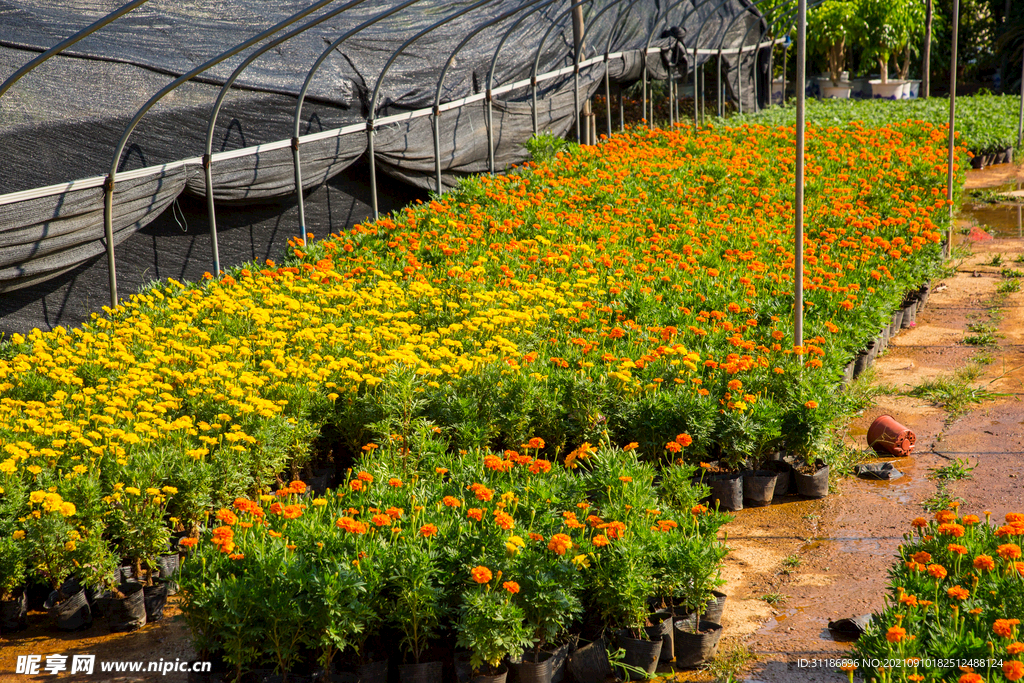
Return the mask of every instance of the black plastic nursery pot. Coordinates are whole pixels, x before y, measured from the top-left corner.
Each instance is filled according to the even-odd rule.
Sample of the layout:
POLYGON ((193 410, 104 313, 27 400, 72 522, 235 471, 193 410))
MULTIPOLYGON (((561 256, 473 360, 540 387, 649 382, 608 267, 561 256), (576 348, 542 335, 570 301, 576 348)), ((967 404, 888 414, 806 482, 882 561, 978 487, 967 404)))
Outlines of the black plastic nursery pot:
POLYGON ((330 683, 388 683, 389 663, 387 659, 379 661, 373 662, 367 664, 351 666, 336 674, 330 675, 330 683))
POLYGON ((520 662, 508 664, 514 680, 523 683, 551 683, 553 671, 552 669, 553 659, 552 653, 542 651, 538 653, 532 650, 527 650, 523 654, 520 662))
POLYGON ((663 610, 654 613, 649 616, 652 626, 645 627, 645 633, 650 640, 659 639, 663 642, 660 657, 660 661, 671 661, 673 654, 673 615, 671 611, 667 610, 663 610))
POLYGON ((177 594, 178 586, 176 580, 180 564, 180 556, 176 553, 163 555, 159 557, 160 577, 168 582, 167 591, 169 596, 177 594))
POLYGON ((163 616, 163 610, 166 604, 169 590, 169 586, 168 582, 161 580, 157 580, 153 585, 144 587, 144 600, 147 622, 152 622, 159 621, 163 616))
MULTIPOLYGON (((722 624, 721 620, 724 612, 727 596, 726 594, 718 591, 712 591, 713 597, 709 599, 706 605, 702 620, 717 624, 722 624)), ((690 629, 692 632, 692 623, 690 629)))
POLYGON ((443 663, 438 661, 432 662, 422 662, 418 664, 405 664, 397 666, 399 683, 442 683, 443 663))
POLYGON ((67 631, 74 631, 88 627, 92 622, 91 610, 84 589, 79 589, 58 603, 60 593, 53 591, 46 600, 44 608, 49 614, 52 623, 58 630, 67 631))
POLYGON ((738 473, 713 475, 708 482, 711 489, 711 494, 710 498, 712 506, 717 505, 719 509, 733 511, 743 510, 743 477, 738 473))
POLYGON ((570 651, 570 647, 569 643, 564 643, 552 652, 551 665, 552 674, 551 683, 561 683, 565 676, 567 662, 570 651))
POLYGON ((652 640, 644 640, 633 638, 631 632, 627 630, 621 630, 616 635, 616 644, 626 651, 623 662, 627 665, 638 668, 646 672, 646 678, 634 678, 635 674, 631 672, 627 672, 627 680, 647 680, 655 674, 660 658, 662 643, 662 639, 652 640))
POLYGON ((124 597, 120 598, 110 593, 104 594, 105 604, 105 616, 109 629, 113 632, 125 632, 137 630, 147 623, 147 616, 144 587, 136 582, 128 582, 121 585, 120 590, 124 597))
POLYGON ((496 674, 479 674, 472 677, 470 683, 506 683, 508 668, 496 674))
POLYGON ((776 476, 773 498, 785 495, 791 492, 792 468, 790 464, 784 460, 771 460, 764 466, 770 471, 774 472, 776 476))
POLYGON ((717 652, 718 644, 723 630, 721 624, 700 620, 697 634, 690 630, 683 630, 677 626, 675 634, 675 666, 683 668, 694 668, 713 658, 717 652))
POLYGON ((0 634, 5 633, 11 633, 23 630, 27 627, 28 596, 26 590, 22 589, 19 591, 15 592, 10 600, 6 600, 0 601, 0 634))
POLYGON ((588 644, 579 647, 569 655, 566 667, 568 673, 574 681, 603 681, 612 674, 612 671, 603 637, 588 644))
POLYGON ((743 473, 743 492, 745 504, 754 507, 763 507, 771 504, 775 490, 777 474, 768 470, 753 470, 743 473))
POLYGON ((814 471, 811 473, 802 473, 800 468, 794 470, 794 478, 798 494, 805 497, 814 498, 823 498, 827 496, 828 492, 828 487, 829 467, 821 459, 814 462, 814 471))

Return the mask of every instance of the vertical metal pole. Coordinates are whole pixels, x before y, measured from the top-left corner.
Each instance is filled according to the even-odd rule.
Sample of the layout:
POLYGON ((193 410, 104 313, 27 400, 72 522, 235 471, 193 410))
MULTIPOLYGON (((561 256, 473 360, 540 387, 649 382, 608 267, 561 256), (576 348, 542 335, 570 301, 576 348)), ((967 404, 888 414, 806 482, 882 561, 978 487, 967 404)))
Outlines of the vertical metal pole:
POLYGON ((950 256, 952 251, 953 229, 953 210, 952 201, 953 193, 955 118, 957 57, 959 18, 959 0, 954 0, 953 12, 952 47, 950 63, 950 90, 949 97, 950 101, 948 129, 948 149, 947 190, 946 197, 949 204, 950 221, 947 233, 947 239, 944 251, 946 256, 950 256))
POLYGON ((1022 138, 1024 138, 1024 59, 1022 59, 1021 88, 1021 97, 1019 115, 1017 146, 1019 151, 1022 144, 1022 138))
POLYGON ((737 59, 737 86, 736 93, 738 101, 738 113, 743 114, 742 93, 743 47, 741 44, 738 48, 737 59))
POLYGON ((531 106, 532 117, 533 135, 538 135, 538 100, 537 96, 538 84, 535 76, 531 76, 532 100, 532 108, 531 106))
POLYGON ((612 116, 611 112, 612 104, 610 94, 610 86, 609 63, 608 53, 606 51, 605 56, 605 64, 604 83, 607 132, 607 136, 610 138, 612 134, 612 116))
POLYGON ((619 128, 620 132, 624 131, 624 97, 621 85, 617 85, 617 97, 619 113, 619 128))
POLYGON ((436 188, 436 192, 439 196, 442 192, 442 177, 440 151, 439 120, 440 113, 439 109, 435 107, 433 118, 433 139, 435 158, 436 188))
POLYGON ((373 121, 367 121, 367 138, 368 148, 367 152, 369 159, 370 171, 371 193, 373 216, 375 221, 379 219, 379 214, 377 190, 376 178, 374 141, 375 133, 373 121))
POLYGON ((782 78, 782 105, 785 105, 785 97, 787 88, 787 84, 786 80, 787 76, 788 45, 784 45, 783 63, 782 78))
POLYGON ((580 102, 579 79, 578 66, 574 72, 574 87, 573 91, 574 103, 574 114, 576 138, 578 143, 582 145, 587 143, 581 136, 581 128, 580 121, 581 115, 580 102))
POLYGON ((113 229, 112 223, 113 213, 113 195, 114 185, 113 178, 108 175, 104 187, 104 224, 108 269, 110 304, 111 308, 116 308, 118 301, 113 229))
POLYGON ((717 62, 717 93, 718 117, 724 117, 724 105, 723 90, 724 86, 722 80, 722 60, 721 50, 720 49, 717 62))
POLYGON ((303 200, 298 202, 299 223, 304 247, 306 244, 306 232, 303 191, 300 157, 300 147, 298 137, 292 139, 293 160, 296 196, 302 198, 303 200))
POLYGON ((491 93, 489 89, 486 94, 486 126, 488 150, 488 164, 489 172, 492 176, 495 172, 494 130, 493 125, 493 105, 491 93))
POLYGON ((584 47, 583 43, 584 29, 583 9, 582 4, 575 4, 572 8, 572 22, 574 42, 575 66, 574 76, 575 84, 576 129, 578 141, 582 144, 594 144, 589 135, 590 127, 590 118, 592 111, 589 98, 583 103, 582 117, 585 121, 585 127, 587 134, 585 140, 580 138, 581 127, 580 122, 581 113, 580 106, 579 79, 579 63, 582 58, 584 47))
MULTIPOLYGON (((647 51, 643 50, 641 55, 643 60, 642 71, 642 118, 647 118, 647 51)), ((649 128, 653 127, 653 124, 649 119, 648 124, 649 128)))
POLYGON ((804 212, 804 174, 806 47, 807 0, 798 0, 798 19, 796 128, 795 189, 795 241, 794 250, 795 262, 794 285, 794 345, 803 347, 803 282, 804 236, 803 232, 804 212))
POLYGON ((926 0, 925 32, 922 59, 922 81, 921 90, 924 98, 930 97, 930 58, 933 16, 933 0, 926 0))
MULTIPOLYGON (((220 275, 219 249, 216 220, 213 192, 212 169, 212 163, 209 155, 204 155, 203 162, 206 186, 206 198, 211 239, 212 243, 213 267, 213 272, 214 276, 220 275)), ((301 218, 300 213, 300 224, 304 224, 301 218)))
POLYGON ((699 129, 699 118, 700 98, 698 78, 698 49, 695 44, 693 53, 694 57, 693 78, 694 102, 694 132, 696 133, 699 129))

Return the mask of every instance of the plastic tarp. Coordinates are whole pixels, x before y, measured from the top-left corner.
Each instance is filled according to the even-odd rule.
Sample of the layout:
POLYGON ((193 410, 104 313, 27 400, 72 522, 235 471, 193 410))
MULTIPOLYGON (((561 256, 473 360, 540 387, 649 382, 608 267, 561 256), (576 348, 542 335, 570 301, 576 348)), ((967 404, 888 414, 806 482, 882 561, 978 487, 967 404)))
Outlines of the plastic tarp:
MULTIPOLYGON (((309 6, 309 0, 152 0, 41 65, 0 99, 0 292, 38 284, 103 253, 103 189, 95 186, 10 202, 3 195, 106 174, 125 125, 150 96, 173 79, 309 6)), ((311 83, 299 128, 302 135, 341 128, 367 120, 373 88, 382 83, 374 118, 433 108, 442 69, 461 40, 488 21, 493 24, 475 34, 454 57, 440 93, 441 104, 485 92, 494 59, 493 88, 530 79, 536 61, 540 75, 574 65, 570 1, 490 0, 420 37, 398 56, 381 81, 383 66, 410 37, 475 4, 464 0, 421 0, 352 36, 328 57, 311 83), (517 24, 494 61, 496 47, 517 20, 517 24)), ((172 163, 173 168, 115 184, 114 213, 115 245, 158 216, 183 192, 198 196, 206 193, 202 166, 194 161, 204 153, 207 124, 220 86, 248 52, 242 52, 186 83, 159 102, 140 122, 118 162, 118 173, 172 163)), ((666 13, 665 0, 593 0, 585 3, 585 59, 608 52, 623 54, 606 62, 611 80, 626 85, 642 76, 642 49, 651 41, 647 64, 651 78, 666 78, 669 55, 681 36, 685 49, 731 47, 763 41, 764 20, 747 0, 685 1, 666 13)), ((398 3, 369 0, 313 27, 262 55, 243 72, 225 101, 214 130, 214 154, 292 138, 296 98, 309 67, 333 40, 398 3)), ((122 4, 107 0, 0 0, 0 77, 7 76, 36 55, 122 4)), ((294 193, 292 150, 284 147, 214 162, 213 195, 220 205, 283 197, 294 193)), ((373 140, 378 169, 416 186, 434 188, 435 156, 431 115, 379 126, 373 140)), ((439 149, 445 186, 488 168, 487 113, 483 99, 441 113, 439 149)), ((533 134, 532 88, 527 84, 492 99, 495 166, 501 170, 526 159, 523 143, 533 134)), ((320 186, 366 153, 368 136, 362 131, 301 145, 303 185, 320 186)), ((572 70, 541 82, 537 89, 538 129, 561 135, 572 129, 576 115, 572 70)), ((725 69, 743 87, 744 108, 753 107, 753 51, 741 58, 726 54, 725 69)), ((580 103, 600 89, 606 64, 601 62, 580 70, 580 103)), ((325 14, 340 4, 329 4, 294 27, 325 14)))

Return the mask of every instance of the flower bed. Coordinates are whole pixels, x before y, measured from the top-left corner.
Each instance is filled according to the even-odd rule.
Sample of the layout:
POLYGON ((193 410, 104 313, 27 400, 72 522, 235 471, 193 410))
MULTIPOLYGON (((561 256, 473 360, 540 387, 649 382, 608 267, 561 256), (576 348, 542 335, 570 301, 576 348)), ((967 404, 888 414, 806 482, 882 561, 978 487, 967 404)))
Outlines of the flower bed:
MULTIPOLYGON (((896 101, 877 99, 871 100, 807 99, 806 119, 809 125, 834 125, 857 121, 869 126, 882 126, 909 120, 920 120, 934 126, 946 126, 949 115, 949 100, 945 98, 922 98, 896 101)), ((1015 148, 1017 140, 1017 126, 1020 96, 987 95, 974 95, 957 97, 956 128, 961 143, 975 155, 985 155, 1015 148)), ((795 110, 793 106, 770 107, 756 113, 738 115, 720 121, 724 125, 795 125, 795 110)))
POLYGON ((194 531, 207 512, 271 486, 281 472, 299 473, 317 457, 349 462, 367 443, 398 434, 417 450, 433 436, 413 426, 429 421, 456 450, 505 450, 537 435, 547 443, 544 454, 552 462, 604 434, 619 447, 635 441, 649 459, 723 460, 726 466, 779 449, 811 455, 844 401, 838 382, 849 359, 879 332, 905 295, 933 273, 946 221, 944 132, 916 122, 869 130, 858 125, 810 132, 808 140, 805 346, 794 348, 792 336, 792 131, 754 126, 690 133, 637 130, 505 176, 473 178, 442 198, 298 250, 285 266, 250 266, 200 284, 162 283, 80 329, 16 335, 0 348, 0 560, 21 580, 43 578, 56 590, 71 573, 88 586, 126 559, 142 574, 166 548, 170 531, 194 531))
POLYGON ((915 530, 900 548, 901 561, 891 569, 891 596, 885 609, 874 618, 866 633, 861 636, 852 655, 853 659, 908 662, 905 667, 884 669, 861 667, 865 680, 890 681, 958 681, 962 683, 1017 681, 1024 679, 1024 634, 1019 624, 1024 615, 1024 563, 1021 556, 1021 544, 1024 540, 1024 514, 1008 513, 1004 524, 993 523, 986 512, 984 522, 976 514, 959 517, 954 510, 938 511, 934 520, 914 519, 915 530))
POLYGON ((700 609, 715 589, 724 548, 714 537, 725 517, 696 504, 704 491, 689 484, 694 468, 671 466, 655 481, 655 468, 639 461, 634 451, 580 447, 564 466, 540 458, 544 443, 539 438, 502 454, 452 454, 439 437, 422 451, 406 451, 396 439, 363 458, 338 492, 315 498, 297 481, 255 501, 240 498, 216 514, 217 526, 196 544, 182 567, 183 612, 203 656, 220 656, 235 675, 262 666, 285 672, 385 660, 419 662, 441 659, 445 646, 468 650, 473 669, 496 671, 508 656, 558 645, 582 630, 593 637, 606 626, 632 629, 638 638, 651 611, 649 600, 700 609))

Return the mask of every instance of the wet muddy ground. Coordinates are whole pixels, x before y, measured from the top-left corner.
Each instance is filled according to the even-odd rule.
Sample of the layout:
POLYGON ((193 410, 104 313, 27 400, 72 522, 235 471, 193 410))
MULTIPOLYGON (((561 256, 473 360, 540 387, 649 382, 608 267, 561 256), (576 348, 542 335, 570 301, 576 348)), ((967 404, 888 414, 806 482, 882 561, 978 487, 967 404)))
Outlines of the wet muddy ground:
MULTIPOLYGON (((766 508, 745 509, 723 530, 730 548, 723 574, 729 596, 723 621, 725 632, 719 657, 753 658, 737 679, 751 683, 842 682, 847 678, 833 669, 800 668, 799 661, 844 656, 851 645, 833 640, 827 628, 828 620, 870 613, 883 607, 887 571, 911 519, 923 513, 922 503, 936 494, 937 486, 929 471, 966 457, 974 468, 972 479, 949 482, 948 493, 963 500, 963 509, 975 512, 990 510, 999 517, 1024 505, 1024 291, 998 296, 1003 267, 1023 271, 1024 250, 1016 197, 996 197, 993 191, 977 202, 969 196, 957 224, 959 242, 971 249, 949 277, 935 283, 926 309, 918 316, 916 326, 897 335, 865 380, 884 392, 846 428, 845 439, 857 448, 864 448, 867 428, 878 415, 891 414, 917 434, 917 446, 911 457, 892 459, 905 476, 893 482, 875 482, 849 478, 836 481, 830 497, 816 501, 789 497, 766 508), (953 420, 943 408, 905 393, 927 380, 944 377, 978 359, 988 361, 971 385, 1002 394, 953 420), (991 324, 997 328, 992 347, 963 344, 970 324, 991 324)), ((27 677, 12 674, 18 654, 95 654, 98 661, 190 659, 194 657, 173 599, 164 620, 131 634, 109 634, 102 623, 78 634, 56 635, 46 629, 44 613, 31 613, 29 631, 0 638, 0 681, 55 680, 54 676, 27 677)), ((990 188, 1009 193, 1024 184, 1024 167, 1001 165, 969 173, 967 189, 990 188)), ((97 674, 59 680, 104 681, 186 681, 184 674, 122 676, 97 674)), ((713 672, 700 671, 665 675, 665 681, 715 681, 713 672)))

